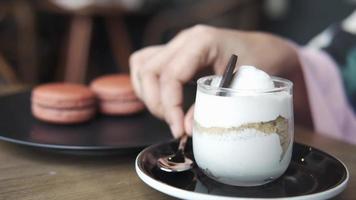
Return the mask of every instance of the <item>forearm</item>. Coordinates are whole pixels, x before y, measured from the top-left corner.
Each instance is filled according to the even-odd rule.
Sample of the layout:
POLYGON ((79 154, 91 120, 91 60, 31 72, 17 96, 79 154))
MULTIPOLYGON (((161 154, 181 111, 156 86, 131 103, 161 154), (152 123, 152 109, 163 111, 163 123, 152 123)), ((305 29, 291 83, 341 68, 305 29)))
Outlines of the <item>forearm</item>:
POLYGON ((347 101, 341 77, 336 64, 325 52, 319 50, 308 48, 300 48, 298 51, 298 55, 300 60, 307 90, 310 108, 314 124, 315 130, 320 133, 349 142, 356 144, 356 138, 354 135, 354 131, 356 128, 356 120, 351 108, 347 101))

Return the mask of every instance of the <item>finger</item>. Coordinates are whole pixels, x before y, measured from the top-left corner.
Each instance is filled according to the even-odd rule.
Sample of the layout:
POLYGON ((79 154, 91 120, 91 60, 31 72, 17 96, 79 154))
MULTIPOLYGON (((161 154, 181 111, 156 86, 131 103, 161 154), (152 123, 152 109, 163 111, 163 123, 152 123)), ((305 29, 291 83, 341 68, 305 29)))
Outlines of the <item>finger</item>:
POLYGON ((149 60, 153 58, 158 55, 159 55, 159 52, 163 49, 163 45, 159 45, 155 46, 147 47, 141 50, 137 51, 131 55, 129 60, 130 64, 130 69, 131 79, 135 92, 140 99, 141 99, 140 85, 142 77, 140 77, 139 71, 143 70, 143 67, 145 63, 149 62, 149 60))
POLYGON ((167 68, 164 69, 160 78, 161 98, 162 110, 164 112, 164 116, 166 120, 169 124, 171 129, 174 136, 177 137, 183 134, 184 130, 184 113, 182 109, 183 99, 183 84, 187 82, 193 78, 197 71, 203 67, 208 66, 210 60, 206 58, 210 49, 206 46, 201 43, 196 43, 192 42, 189 47, 181 48, 180 51, 185 53, 178 54, 171 60, 167 68))
POLYGON ((173 58, 176 51, 178 51, 178 46, 174 47, 169 47, 165 46, 162 50, 158 51, 159 55, 156 55, 147 62, 145 62, 141 68, 137 73, 138 81, 138 88, 140 95, 142 101, 144 102, 151 113, 160 118, 164 117, 161 101, 159 78, 160 74, 161 74, 165 67, 167 67, 169 63, 173 58))
POLYGON ((182 135, 184 131, 184 123, 183 125, 184 114, 182 109, 183 97, 182 91, 183 87, 182 83, 179 80, 172 78, 168 75, 162 75, 161 78, 161 102, 163 107, 164 115, 166 121, 169 125, 172 133, 174 137, 178 137, 182 135))
POLYGON ((178 37, 173 38, 168 44, 160 46, 162 47, 157 55, 154 55, 154 56, 143 63, 143 68, 153 70, 151 71, 156 71, 157 73, 161 72, 163 68, 167 67, 169 63, 173 60, 175 56, 180 50, 184 45, 184 37, 180 37, 176 36, 178 37))
POLYGON ((140 88, 140 92, 142 96, 142 99, 150 112, 157 117, 161 119, 163 119, 164 116, 161 103, 160 94, 160 87, 158 75, 156 72, 149 70, 140 70, 142 71, 138 72, 140 77, 141 77, 140 88))
POLYGON ((184 127, 185 131, 188 135, 192 135, 193 123, 194 123, 193 119, 194 111, 194 103, 189 109, 186 114, 184 120, 184 127))
MULTIPOLYGON (((137 69, 136 74, 135 85, 136 89, 140 95, 140 99, 144 102, 151 113, 160 118, 164 117, 163 111, 161 103, 160 86, 158 78, 163 70, 168 66, 170 61, 174 59, 175 55, 179 50, 184 43, 181 42, 183 38, 177 37, 168 44, 160 47, 158 52, 150 58, 146 58, 147 62, 143 62, 139 69, 137 69)), ((147 57, 148 53, 145 54, 147 57)))

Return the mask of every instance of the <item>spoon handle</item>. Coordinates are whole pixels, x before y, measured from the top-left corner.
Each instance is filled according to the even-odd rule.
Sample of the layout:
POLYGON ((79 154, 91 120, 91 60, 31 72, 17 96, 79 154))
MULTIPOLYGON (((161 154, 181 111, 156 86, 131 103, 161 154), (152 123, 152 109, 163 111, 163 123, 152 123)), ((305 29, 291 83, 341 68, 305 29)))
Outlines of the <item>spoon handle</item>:
POLYGON ((187 134, 183 134, 185 135, 182 135, 179 142, 178 151, 184 152, 185 147, 189 136, 187 134))
POLYGON ((177 151, 174 155, 169 157, 168 160, 171 162, 180 163, 184 163, 186 159, 185 154, 185 148, 188 138, 188 136, 189 135, 185 134, 181 136, 179 140, 179 145, 177 151))

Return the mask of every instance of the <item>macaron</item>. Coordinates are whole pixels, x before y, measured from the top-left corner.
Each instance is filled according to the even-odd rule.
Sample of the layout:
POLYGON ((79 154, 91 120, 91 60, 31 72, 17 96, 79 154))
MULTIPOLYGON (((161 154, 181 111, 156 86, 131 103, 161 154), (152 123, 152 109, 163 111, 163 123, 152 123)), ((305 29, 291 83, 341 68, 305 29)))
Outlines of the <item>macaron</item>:
POLYGON ((108 115, 128 115, 136 113, 141 111, 145 109, 144 104, 139 100, 135 94, 129 75, 125 74, 115 74, 113 75, 108 75, 100 77, 96 79, 91 82, 90 87, 94 92, 97 96, 99 100, 99 109, 101 113, 108 115))
POLYGON ((50 83, 37 86, 33 89, 31 99, 32 105, 31 107, 33 115, 38 119, 47 122, 59 124, 71 124, 84 122, 89 120, 93 118, 96 112, 96 97, 93 91, 92 91, 87 87, 83 85, 70 83, 50 83))

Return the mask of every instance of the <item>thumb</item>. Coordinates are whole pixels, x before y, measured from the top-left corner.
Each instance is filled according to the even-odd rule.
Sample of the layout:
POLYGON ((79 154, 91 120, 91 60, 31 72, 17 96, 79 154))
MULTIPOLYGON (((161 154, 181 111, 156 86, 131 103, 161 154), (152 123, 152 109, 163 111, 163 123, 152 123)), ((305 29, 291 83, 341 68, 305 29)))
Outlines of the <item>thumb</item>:
POLYGON ((187 134, 191 136, 192 134, 193 124, 194 108, 194 103, 189 109, 185 116, 184 123, 184 127, 187 134))

